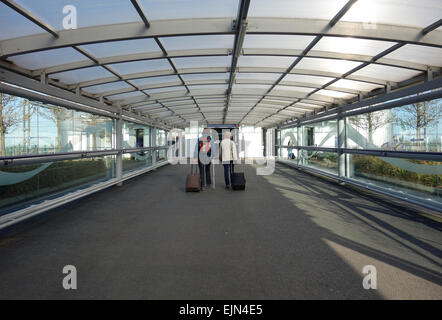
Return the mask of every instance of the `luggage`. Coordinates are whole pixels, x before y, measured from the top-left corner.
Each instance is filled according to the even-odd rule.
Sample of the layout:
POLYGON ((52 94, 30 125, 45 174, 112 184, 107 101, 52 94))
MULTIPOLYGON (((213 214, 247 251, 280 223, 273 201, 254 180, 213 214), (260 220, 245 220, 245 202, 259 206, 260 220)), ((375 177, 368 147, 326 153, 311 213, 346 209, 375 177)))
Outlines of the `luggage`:
POLYGON ((190 174, 187 175, 186 182, 186 192, 199 192, 200 190, 200 174, 196 173, 193 173, 193 168, 197 166, 195 165, 191 165, 191 170, 190 174))
POLYGON ((242 172, 235 173, 235 171, 232 175, 231 181, 232 189, 235 190, 245 190, 245 186, 246 182, 244 173, 242 172))

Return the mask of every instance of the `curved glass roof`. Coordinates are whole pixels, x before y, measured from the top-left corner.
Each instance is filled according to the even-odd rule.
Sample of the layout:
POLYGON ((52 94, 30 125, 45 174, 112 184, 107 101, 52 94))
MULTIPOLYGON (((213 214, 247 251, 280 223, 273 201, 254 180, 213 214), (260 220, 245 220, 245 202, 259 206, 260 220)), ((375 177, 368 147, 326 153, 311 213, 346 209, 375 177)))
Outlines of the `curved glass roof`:
POLYGON ((438 0, 197 0, 39 0, 0 0, 0 66, 38 80, 45 77, 47 83, 107 104, 117 105, 132 112, 160 119, 172 126, 180 127, 195 119, 211 123, 237 123, 267 127, 311 113, 349 103, 393 89, 423 80, 428 71, 439 75, 442 64, 442 2, 438 0), (76 28, 64 30, 63 22, 68 16, 76 21, 76 28), (72 6, 77 14, 72 17, 72 6))

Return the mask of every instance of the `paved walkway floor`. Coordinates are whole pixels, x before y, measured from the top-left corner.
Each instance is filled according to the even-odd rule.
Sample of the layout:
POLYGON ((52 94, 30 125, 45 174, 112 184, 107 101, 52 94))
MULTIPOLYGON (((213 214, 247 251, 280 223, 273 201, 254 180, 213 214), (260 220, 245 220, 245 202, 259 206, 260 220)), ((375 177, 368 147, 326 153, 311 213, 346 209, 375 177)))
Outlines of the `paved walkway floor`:
POLYGON ((442 236, 440 224, 404 212, 335 184, 279 164, 271 176, 256 176, 254 166, 246 166, 247 187, 245 191, 224 190, 222 166, 216 168, 217 189, 197 193, 184 193, 185 176, 190 167, 177 165, 163 167, 126 182, 122 187, 114 187, 34 218, 0 233, 0 299, 300 299, 442 299, 442 236), (64 265, 74 265, 77 269, 78 289, 66 291, 62 286, 64 265), (366 264, 375 266, 377 273, 377 290, 363 289, 363 268, 366 264))

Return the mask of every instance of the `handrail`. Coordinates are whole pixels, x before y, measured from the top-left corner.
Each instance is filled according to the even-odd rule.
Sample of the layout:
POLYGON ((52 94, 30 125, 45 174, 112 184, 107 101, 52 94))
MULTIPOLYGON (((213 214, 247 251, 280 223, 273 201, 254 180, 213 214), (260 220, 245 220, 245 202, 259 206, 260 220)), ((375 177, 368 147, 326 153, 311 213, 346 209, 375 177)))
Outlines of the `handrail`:
POLYGON ((68 160, 97 157, 105 156, 109 155, 113 155, 138 152, 147 151, 153 151, 166 149, 170 148, 167 146, 159 146, 155 147, 132 148, 126 149, 110 149, 104 150, 84 151, 62 152, 51 153, 41 154, 33 154, 13 156, 4 156, 0 157, 0 167, 15 165, 32 164, 50 162, 68 160))
POLYGON ((277 148, 291 148, 301 150, 321 151, 326 152, 340 153, 357 154, 368 155, 381 157, 385 157, 420 160, 437 161, 442 162, 442 152, 432 152, 410 151, 387 150, 377 149, 363 149, 341 148, 329 148, 325 147, 305 146, 296 146, 276 145, 277 148))

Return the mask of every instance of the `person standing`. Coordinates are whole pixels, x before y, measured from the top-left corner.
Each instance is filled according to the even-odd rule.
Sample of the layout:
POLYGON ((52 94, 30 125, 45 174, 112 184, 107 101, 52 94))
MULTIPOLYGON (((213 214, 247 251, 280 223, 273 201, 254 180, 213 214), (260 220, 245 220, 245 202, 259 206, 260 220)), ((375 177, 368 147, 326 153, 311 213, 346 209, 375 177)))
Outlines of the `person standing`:
POLYGON ((225 185, 226 183, 225 189, 229 189, 231 185, 232 176, 234 171, 234 165, 233 161, 237 161, 237 151, 235 143, 231 139, 231 132, 225 132, 221 143, 221 147, 222 161, 224 169, 225 185))
POLYGON ((200 173, 201 189, 202 191, 211 186, 212 183, 211 178, 211 174, 210 169, 211 165, 212 147, 213 143, 211 137, 210 137, 207 129, 204 129, 202 135, 200 139, 198 139, 197 146, 198 151, 196 156, 198 157, 198 164, 200 173))

